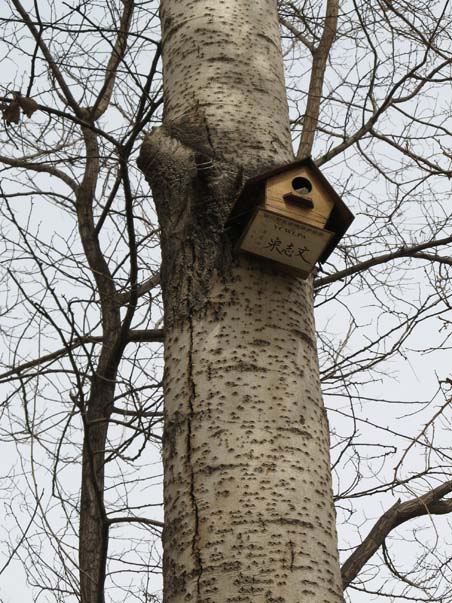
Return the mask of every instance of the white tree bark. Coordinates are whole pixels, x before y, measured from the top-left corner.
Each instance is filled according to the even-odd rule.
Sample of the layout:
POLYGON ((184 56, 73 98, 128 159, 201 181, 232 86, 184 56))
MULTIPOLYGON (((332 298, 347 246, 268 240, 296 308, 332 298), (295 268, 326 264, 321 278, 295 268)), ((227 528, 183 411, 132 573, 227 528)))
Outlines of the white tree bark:
POLYGON ((139 163, 152 186, 162 230, 162 244, 166 345, 164 466, 165 474, 164 591, 166 603, 198 602, 336 603, 342 600, 330 475, 328 429, 319 384, 311 285, 256 259, 233 258, 223 225, 241 181, 241 171, 251 174, 292 159, 276 7, 275 0, 161 0, 165 94, 165 124, 146 138, 139 163), (213 168, 206 173, 199 170, 199 157, 213 161, 213 168))
POLYGON ((248 164, 276 163, 289 158, 292 153, 291 149, 286 97, 284 93, 284 83, 276 5, 273 0, 233 0, 222 2, 218 0, 186 1, 164 0, 160 3, 163 34, 164 86, 165 96, 165 123, 170 123, 190 120, 194 112, 203 111, 210 130, 210 138, 216 150, 248 164))
POLYGON ((259 269, 255 262, 244 262, 234 272, 234 279, 227 286, 217 283, 211 293, 204 312, 181 326, 171 330, 167 340, 167 375, 165 473, 165 573, 166 601, 237 601, 334 602, 342 600, 336 547, 335 518, 331 495, 327 423, 320 395, 310 292, 302 283, 259 269))

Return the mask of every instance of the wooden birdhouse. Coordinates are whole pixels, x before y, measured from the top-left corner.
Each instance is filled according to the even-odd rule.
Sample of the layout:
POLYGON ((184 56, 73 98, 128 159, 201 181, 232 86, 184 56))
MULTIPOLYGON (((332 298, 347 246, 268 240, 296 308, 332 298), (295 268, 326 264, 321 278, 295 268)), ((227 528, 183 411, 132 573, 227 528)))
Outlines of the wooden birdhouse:
POLYGON ((308 158, 275 169, 255 177, 247 181, 231 212, 226 226, 236 240, 236 250, 266 258, 306 278, 312 271, 317 261, 324 262, 332 252, 354 219, 353 215, 325 178, 312 160, 308 158))

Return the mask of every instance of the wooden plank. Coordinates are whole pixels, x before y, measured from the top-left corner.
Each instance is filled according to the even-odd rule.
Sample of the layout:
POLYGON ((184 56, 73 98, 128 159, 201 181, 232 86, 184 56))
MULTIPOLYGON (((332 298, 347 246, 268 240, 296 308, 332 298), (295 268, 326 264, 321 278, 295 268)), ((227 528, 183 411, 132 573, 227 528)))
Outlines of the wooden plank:
POLYGON ((292 217, 299 215, 302 220, 316 226, 324 226, 331 213, 334 206, 334 201, 324 188, 314 172, 305 167, 300 168, 296 168, 272 177, 266 182, 266 208, 280 211, 285 215, 292 217), (313 188, 309 195, 313 202, 314 208, 311 210, 301 207, 298 208, 294 203, 287 203, 283 200, 284 195, 292 191, 292 180, 297 177, 303 177, 308 179, 311 183, 313 188))
POLYGON ((282 264, 288 268, 306 278, 312 270, 321 255, 333 236, 332 232, 318 228, 284 217, 279 214, 262 209, 258 209, 249 223, 238 244, 239 250, 282 264))
POLYGON ((313 209, 309 209, 301 207, 297 207, 294 203, 289 203, 280 197, 272 195, 267 197, 265 204, 265 209, 279 213, 292 219, 312 225, 322 229, 325 225, 328 218, 318 213, 315 208, 313 209))

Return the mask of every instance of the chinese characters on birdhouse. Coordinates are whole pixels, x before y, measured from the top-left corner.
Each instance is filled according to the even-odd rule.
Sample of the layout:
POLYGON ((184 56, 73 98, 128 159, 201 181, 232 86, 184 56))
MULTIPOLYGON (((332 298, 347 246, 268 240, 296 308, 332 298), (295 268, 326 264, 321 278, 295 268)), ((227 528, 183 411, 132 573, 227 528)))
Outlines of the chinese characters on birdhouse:
POLYGON ((353 220, 352 214, 332 188, 311 159, 306 159, 276 169, 256 177, 248 181, 233 208, 227 224, 238 239, 236 246, 238 250, 265 258, 306 278, 311 272, 317 261, 325 261, 330 254, 353 220))
POLYGON ((301 275, 307 276, 331 239, 333 233, 313 227, 307 224, 295 221, 274 213, 263 210, 257 212, 241 241, 240 250, 269 259, 293 268, 299 271, 301 275))

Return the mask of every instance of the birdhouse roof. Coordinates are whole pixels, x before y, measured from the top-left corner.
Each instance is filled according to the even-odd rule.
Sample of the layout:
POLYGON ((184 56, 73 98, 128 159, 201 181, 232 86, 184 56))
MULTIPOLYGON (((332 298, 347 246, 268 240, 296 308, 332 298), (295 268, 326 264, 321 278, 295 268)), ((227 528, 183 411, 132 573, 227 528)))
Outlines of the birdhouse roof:
POLYGON ((280 166, 251 178, 246 182, 230 213, 227 223, 229 225, 243 221, 252 209, 259 205, 265 192, 265 183, 273 177, 296 168, 307 168, 320 183, 323 189, 334 204, 332 211, 325 225, 325 229, 332 231, 334 235, 320 258, 321 263, 327 259, 354 220, 354 216, 325 177, 312 159, 310 157, 280 166))

